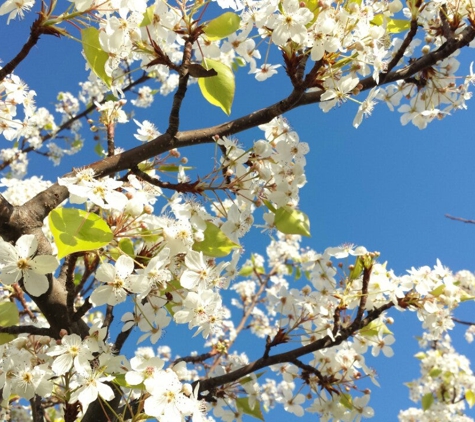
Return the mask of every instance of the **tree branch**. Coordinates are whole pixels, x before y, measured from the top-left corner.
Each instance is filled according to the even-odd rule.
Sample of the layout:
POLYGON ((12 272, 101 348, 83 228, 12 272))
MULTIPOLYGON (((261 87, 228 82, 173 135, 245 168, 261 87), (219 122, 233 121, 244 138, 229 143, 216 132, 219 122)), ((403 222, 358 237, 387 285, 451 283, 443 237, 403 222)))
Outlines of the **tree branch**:
POLYGON ((17 335, 20 334, 27 334, 43 336, 52 336, 52 332, 51 328, 44 328, 31 325, 26 325, 22 326, 18 326, 0 327, 0 333, 11 334, 17 335))
POLYGON ((203 380, 196 381, 193 385, 194 388, 199 382, 199 392, 213 391, 216 387, 233 382, 260 369, 276 364, 290 362, 300 357, 322 349, 333 347, 340 344, 372 321, 376 319, 385 311, 395 305, 391 302, 369 312, 367 316, 360 321, 354 320, 350 326, 340 331, 339 335, 333 339, 328 335, 314 342, 296 349, 265 358, 261 358, 253 362, 238 369, 223 375, 203 380))

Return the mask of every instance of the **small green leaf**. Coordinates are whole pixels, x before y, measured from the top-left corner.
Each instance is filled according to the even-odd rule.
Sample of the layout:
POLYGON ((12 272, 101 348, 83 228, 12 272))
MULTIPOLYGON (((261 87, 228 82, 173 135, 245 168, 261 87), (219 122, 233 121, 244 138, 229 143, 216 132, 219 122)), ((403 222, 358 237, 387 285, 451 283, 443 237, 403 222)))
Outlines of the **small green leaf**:
POLYGON ((359 255, 358 257, 357 255, 354 266, 349 275, 349 279, 352 280, 354 280, 360 277, 363 271, 363 262, 359 255))
POLYGON ((58 249, 58 258, 60 259, 72 253, 98 249, 109 244, 113 237, 112 231, 104 220, 98 215, 78 209, 70 208, 57 208, 52 211, 49 216, 49 224, 56 244, 58 249))
POLYGON ((239 272, 239 275, 245 277, 249 276, 249 275, 253 274, 253 267, 251 266, 243 266, 239 272))
POLYGON ((255 379, 259 379, 265 372, 260 372, 255 374, 256 377, 247 376, 240 379, 239 382, 242 386, 243 385, 255 379))
MULTIPOLYGON (((180 166, 174 165, 162 165, 158 167, 158 170, 164 172, 178 172, 180 168, 180 166)), ((181 166, 185 171, 187 170, 191 170, 195 167, 189 166, 181 166)))
POLYGON ((4 301, 0 303, 0 326, 5 327, 11 326, 15 325, 19 323, 19 312, 17 307, 14 302, 4 301))
POLYGON ((101 49, 99 38, 99 30, 93 27, 89 27, 81 30, 81 36, 84 53, 88 63, 93 72, 110 88, 113 79, 105 73, 105 65, 109 57, 109 55, 101 49))
POLYGON ((237 398, 236 400, 236 404, 238 411, 247 414, 256 418, 260 420, 264 421, 264 419, 261 408, 260 407, 260 402, 256 401, 254 406, 252 409, 250 406, 248 397, 245 397, 241 398, 237 398))
POLYGON ((139 26, 140 27, 144 27, 152 23, 154 18, 155 5, 150 5, 146 10, 143 16, 143 19, 139 26))
POLYGON ((433 403, 434 402, 434 398, 432 394, 433 393, 428 393, 423 396, 421 401, 422 407, 423 410, 425 411, 429 409, 433 403))
POLYGON ((119 242, 119 247, 124 253, 128 255, 132 258, 135 258, 135 252, 133 243, 131 239, 129 238, 122 238, 119 242))
POLYGON ((426 358, 426 354, 423 352, 419 352, 413 356, 416 356, 414 357, 420 360, 422 360, 426 358))
MULTIPOLYGON (((411 25, 411 21, 403 19, 394 19, 390 18, 386 20, 387 24, 387 31, 390 33, 398 33, 403 32, 410 29, 411 25)), ((376 14, 371 22, 371 23, 375 25, 380 26, 384 23, 384 19, 382 14, 376 14)))
POLYGON ((241 19, 238 15, 232 12, 226 12, 216 18, 211 20, 205 27, 204 25, 203 31, 206 35, 209 40, 212 41, 219 40, 228 36, 234 33, 239 28, 241 19))
POLYGON ((437 368, 432 369, 429 373, 429 376, 433 378, 435 378, 439 376, 442 372, 442 370, 437 368))
POLYGON ((207 101, 213 105, 219 107, 228 115, 230 114, 235 92, 235 81, 234 74, 230 68, 221 62, 210 59, 205 59, 202 66, 206 69, 213 69, 217 72, 216 76, 198 79, 198 84, 202 94, 207 101))
POLYGON ((359 329, 358 334, 368 338, 369 337, 377 336, 380 333, 387 335, 393 334, 382 321, 378 320, 373 320, 375 321, 372 321, 360 330, 359 329))
POLYGON ((340 403, 345 407, 351 410, 353 410, 353 403, 352 396, 349 394, 344 393, 340 395, 340 403))
MULTIPOLYGON (((18 324, 20 319, 18 309, 14 302, 4 301, 0 303, 0 327, 6 327, 13 326, 18 324)), ((16 335, 3 333, 0 336, 0 345, 5 344, 11 341, 17 337, 16 335)))
POLYGON ((446 285, 442 284, 438 286, 434 289, 434 290, 430 292, 433 296, 437 297, 441 295, 444 291, 445 290, 445 286, 446 285))
POLYGON ((203 252, 203 254, 213 257, 223 257, 229 255, 232 251, 234 249, 240 248, 240 245, 235 243, 228 238, 217 226, 210 222, 206 222, 206 228, 204 232, 204 240, 200 242, 195 242, 192 249, 198 252, 203 252))
POLYGON ((275 213, 274 226, 281 232, 285 234, 295 234, 310 237, 310 223, 307 215, 301 211, 285 206, 277 209, 275 213))
POLYGON ((125 374, 117 374, 114 379, 113 382, 118 385, 122 387, 136 389, 145 390, 145 386, 143 383, 136 385, 130 385, 125 379, 125 374))
POLYGON ((473 391, 469 390, 468 389, 465 393, 465 399, 466 399, 469 406, 471 408, 474 406, 475 402, 475 394, 473 391))
POLYGON ((100 157, 103 158, 105 156, 103 147, 99 141, 98 144, 97 142, 94 148, 94 152, 100 157))

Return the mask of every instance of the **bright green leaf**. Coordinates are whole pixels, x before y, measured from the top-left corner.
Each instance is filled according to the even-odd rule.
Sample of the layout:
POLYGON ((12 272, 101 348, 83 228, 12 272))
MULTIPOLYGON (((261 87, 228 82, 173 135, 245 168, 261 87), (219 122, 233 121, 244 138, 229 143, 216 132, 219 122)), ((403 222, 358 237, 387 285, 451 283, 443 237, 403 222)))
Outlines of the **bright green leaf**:
MULTIPOLYGON (((20 319, 18 309, 14 302, 4 301, 0 303, 0 326, 5 327, 13 326, 18 324, 20 319)), ((5 344, 11 341, 17 337, 16 335, 2 333, 0 336, 0 345, 5 344)))
POLYGON ((158 167, 158 170, 164 172, 178 172, 180 169, 180 167, 184 169, 185 170, 191 170, 195 167, 190 166, 186 166, 168 165, 162 165, 158 167))
POLYGON ((235 92, 235 81, 234 74, 230 68, 221 62, 210 59, 205 59, 202 64, 207 69, 213 68, 217 72, 216 76, 198 79, 198 83, 202 94, 207 101, 213 105, 219 107, 228 115, 230 114, 235 92))
POLYGON ((350 273, 349 278, 350 280, 354 280, 360 277, 363 271, 363 263, 362 259, 358 256, 356 258, 354 266, 350 273))
MULTIPOLYGON (((411 25, 411 21, 403 19, 392 19, 390 18, 386 20, 387 24, 387 31, 390 33, 398 33, 403 32, 410 29, 411 25)), ((376 14, 371 22, 371 23, 375 25, 380 26, 384 23, 384 19, 382 14, 376 14)))
POLYGON ((143 19, 139 26, 140 27, 144 27, 152 23, 154 18, 155 6, 156 5, 150 5, 146 10, 143 16, 143 19))
POLYGON ((256 401, 254 406, 252 409, 250 406, 248 397, 245 397, 241 398, 237 398, 236 400, 236 404, 238 411, 243 412, 241 413, 247 414, 256 418, 260 420, 264 421, 264 419, 261 408, 260 407, 260 402, 256 401))
POLYGON ((204 32, 208 39, 211 41, 219 40, 228 36, 234 33, 239 28, 241 19, 238 15, 232 12, 226 12, 216 18, 211 20, 203 29, 204 32))
POLYGON ((475 402, 475 394, 473 391, 469 390, 468 389, 465 393, 465 399, 466 399, 469 406, 471 408, 474 406, 475 402))
POLYGON ((91 69, 101 80, 105 82, 108 87, 111 87, 112 79, 105 71, 105 65, 109 57, 109 55, 101 48, 99 40, 99 30, 93 27, 89 27, 81 30, 81 35, 83 48, 86 59, 91 69))
POLYGON ((433 296, 437 297, 441 295, 445 290, 445 285, 443 284, 441 284, 432 291, 430 292, 433 296))
POLYGON ((133 258, 135 258, 135 252, 133 243, 131 239, 129 238, 122 238, 119 242, 119 248, 126 254, 133 258))
POLYGON ((350 394, 346 394, 344 393, 340 395, 340 403, 345 407, 351 410, 353 409, 353 402, 352 397, 350 394))
POLYGON ((99 141, 98 144, 97 142, 94 148, 94 152, 100 157, 103 158, 105 156, 103 147, 99 141))
POLYGON ((245 266, 244 268, 243 266, 239 272, 239 275, 245 277, 249 276, 249 275, 253 274, 253 267, 251 266, 245 266))
POLYGON ((228 238, 217 226, 210 222, 206 222, 206 228, 204 232, 204 240, 200 242, 195 242, 192 249, 198 252, 202 252, 206 255, 213 257, 223 257, 229 255, 232 251, 234 249, 240 248, 240 245, 235 243, 228 238))
POLYGON ((433 403, 434 402, 434 398, 432 394, 433 393, 428 393, 423 396, 421 401, 422 407, 422 408, 424 411, 429 409, 433 403))
POLYGON ((413 356, 416 356, 414 357, 420 360, 422 360, 426 358, 426 354, 423 352, 419 352, 413 356))
POLYGON ((50 227, 58 249, 58 258, 60 259, 72 253, 99 249, 100 248, 107 245, 113 239, 113 235, 107 223, 98 215, 78 209, 70 208, 57 208, 50 213, 49 218, 50 227))
POLYGON ((117 374, 114 379, 113 382, 118 385, 122 387, 129 388, 144 390, 145 390, 145 386, 143 383, 136 385, 130 385, 125 379, 125 374, 117 374))
POLYGON ((286 206, 278 208, 275 214, 274 224, 277 229, 281 232, 285 234, 292 234, 301 235, 305 236, 310 237, 310 223, 307 215, 301 211, 286 206))
POLYGON ((432 369, 429 373, 430 377, 435 378, 439 376, 442 372, 442 370, 437 368, 432 369))
POLYGON ((253 380, 258 379, 266 372, 255 373, 255 377, 247 376, 240 379, 239 382, 242 386, 243 385, 253 380))
POLYGON ((373 320, 375 321, 372 321, 368 324, 358 331, 358 334, 368 338, 368 337, 377 336, 379 332, 380 333, 387 335, 393 334, 382 321, 378 320, 373 320))

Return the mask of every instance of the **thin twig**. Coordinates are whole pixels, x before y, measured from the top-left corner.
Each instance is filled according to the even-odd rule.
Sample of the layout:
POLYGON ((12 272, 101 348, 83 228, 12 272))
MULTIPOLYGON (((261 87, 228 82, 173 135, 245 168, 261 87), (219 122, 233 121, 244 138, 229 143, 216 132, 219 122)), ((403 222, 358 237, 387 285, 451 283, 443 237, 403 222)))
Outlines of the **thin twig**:
POLYGON ((445 217, 450 219, 453 220, 465 223, 471 224, 475 224, 475 220, 467 219, 459 217, 455 217, 448 214, 445 214, 445 217))

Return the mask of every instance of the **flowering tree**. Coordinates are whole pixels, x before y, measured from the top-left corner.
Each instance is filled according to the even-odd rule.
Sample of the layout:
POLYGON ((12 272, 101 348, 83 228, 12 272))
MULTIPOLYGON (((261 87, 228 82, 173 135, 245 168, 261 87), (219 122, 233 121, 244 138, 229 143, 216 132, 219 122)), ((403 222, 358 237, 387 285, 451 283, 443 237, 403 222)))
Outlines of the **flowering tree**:
POLYGON ((472 420, 464 415, 465 406, 475 404, 475 380, 467 360, 453 349, 447 332, 453 327, 452 310, 475 295, 475 276, 465 271, 455 274, 441 265, 411 270, 399 277, 378 260, 379 253, 352 246, 330 247, 321 253, 299 247, 301 238, 310 234, 309 218, 298 209, 300 188, 306 183, 305 171, 307 147, 281 116, 289 110, 318 102, 324 113, 350 99, 360 104, 353 124, 357 128, 379 100, 400 111, 402 125, 411 122, 421 129, 465 105, 474 76, 456 77, 458 53, 475 39, 475 8, 470 1, 361 1, 233 0, 174 2, 135 0, 75 0, 66 6, 55 1, 7 0, 0 7, 0 15, 8 15, 7 23, 38 7, 27 43, 0 70, 0 130, 8 147, 0 150, 3 192, 0 196, 0 382, 3 419, 86 421, 131 420, 187 421, 240 420, 244 413, 262 420, 264 411, 279 406, 300 417, 305 411, 317 413, 321 420, 359 420, 373 415, 369 389, 360 387, 363 376, 376 383, 374 371, 365 364, 365 354, 392 356, 393 337, 386 310, 415 311, 424 328, 421 378, 410 383, 411 396, 422 405, 400 413, 400 421, 472 420), (34 103, 35 94, 17 74, 42 35, 80 38, 90 75, 78 97, 61 91, 55 108, 61 119, 34 103), (273 105, 216 126, 182 131, 179 118, 189 89, 199 89, 205 100, 230 115, 235 89, 234 73, 242 67, 260 82, 285 69, 293 91, 273 105), (137 109, 151 106, 156 95, 173 95, 166 132, 160 133, 153 122, 135 119, 137 146, 125 151, 114 145, 121 126, 132 119, 123 109, 128 100, 137 109), (96 143, 101 159, 74 169, 54 182, 26 176, 29 159, 37 152, 59 165, 63 156, 75 154, 103 135, 104 143, 96 143), (202 337, 204 353, 175 358, 160 339, 164 328, 186 323, 190 336, 202 337), (209 171, 191 168, 179 149, 206 143, 216 145, 216 155, 209 171), (242 255, 247 233, 252 230, 255 220, 271 234, 266 258, 255 253, 242 255), (247 328, 262 350, 260 358, 251 362, 234 344, 247 328), (252 128, 262 129, 262 137, 248 149, 229 137, 252 128), (240 319, 232 315, 228 301, 239 309, 240 319), (140 332, 137 349, 128 335, 140 332), (111 326, 120 319, 118 334, 111 326), (349 267, 340 260, 353 257, 349 267), (291 289, 289 279, 300 280, 291 289))

